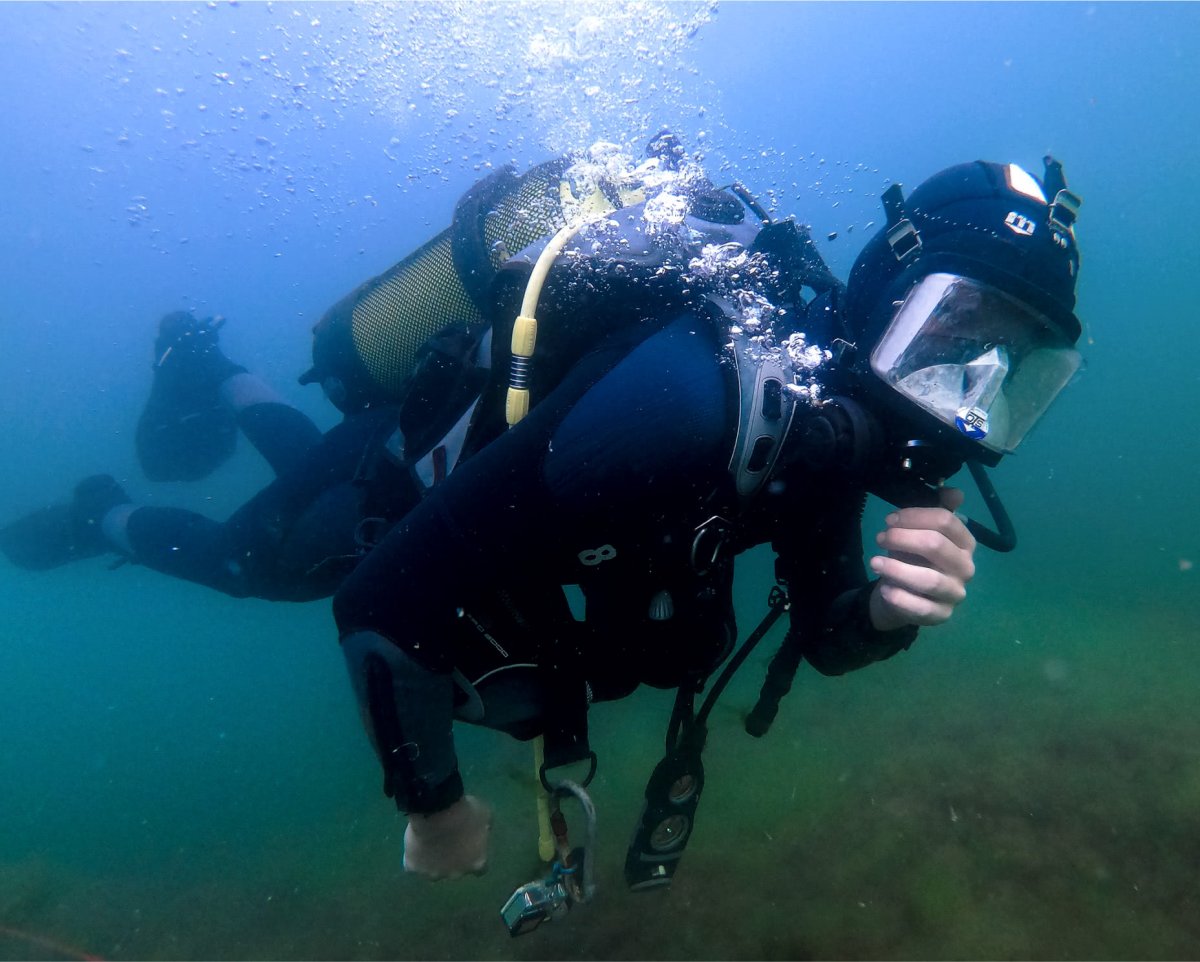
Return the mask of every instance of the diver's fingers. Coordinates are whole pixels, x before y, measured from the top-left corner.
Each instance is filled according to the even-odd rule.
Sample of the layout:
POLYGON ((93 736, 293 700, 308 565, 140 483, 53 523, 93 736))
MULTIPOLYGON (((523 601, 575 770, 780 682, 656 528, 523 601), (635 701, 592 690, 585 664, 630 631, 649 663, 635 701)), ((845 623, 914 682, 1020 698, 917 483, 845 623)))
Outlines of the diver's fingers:
MULTIPOLYGON (((974 539, 963 527, 962 532, 970 541, 970 547, 963 547, 941 530, 929 528, 908 528, 890 524, 887 529, 876 536, 876 544, 890 554, 899 556, 903 562, 912 565, 925 565, 959 580, 964 584, 973 578, 975 571, 973 557, 974 539)), ((942 509, 913 509, 937 511, 948 517, 954 518, 942 509)))
POLYGON ((893 557, 875 556, 870 559, 870 568, 887 586, 900 589, 914 595, 919 595, 937 604, 956 606, 966 598, 966 591, 963 579, 944 573, 935 568, 911 564, 893 557))
POLYGON ((962 503, 962 493, 959 489, 942 488, 938 496, 943 499, 943 507, 922 507, 904 508, 887 515, 886 522, 889 528, 927 529, 940 532, 958 547, 971 552, 975 550, 976 542, 963 521, 953 513, 962 503))
POLYGON ((936 601, 920 594, 914 594, 897 585, 882 580, 877 584, 881 599, 895 615, 899 615, 904 623, 919 626, 931 626, 943 623, 951 617, 955 606, 949 603, 936 601))

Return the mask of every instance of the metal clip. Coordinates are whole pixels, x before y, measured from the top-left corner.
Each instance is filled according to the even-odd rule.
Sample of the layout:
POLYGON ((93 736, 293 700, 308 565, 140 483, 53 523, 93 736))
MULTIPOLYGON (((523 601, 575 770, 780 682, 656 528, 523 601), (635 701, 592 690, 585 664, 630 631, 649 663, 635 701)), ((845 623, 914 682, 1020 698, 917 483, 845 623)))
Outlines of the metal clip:
POLYGON ((693 568, 697 574, 704 575, 719 561, 724 547, 732 533, 732 525, 720 515, 714 515, 698 526, 692 544, 690 560, 693 568))
POLYGON ((1079 196, 1064 188, 1058 191, 1049 210, 1049 222, 1052 227, 1064 233, 1069 233, 1077 219, 1082 200, 1079 196))
POLYGON ((910 220, 904 218, 887 230, 886 238, 897 260, 902 263, 920 249, 922 244, 919 234, 910 220))

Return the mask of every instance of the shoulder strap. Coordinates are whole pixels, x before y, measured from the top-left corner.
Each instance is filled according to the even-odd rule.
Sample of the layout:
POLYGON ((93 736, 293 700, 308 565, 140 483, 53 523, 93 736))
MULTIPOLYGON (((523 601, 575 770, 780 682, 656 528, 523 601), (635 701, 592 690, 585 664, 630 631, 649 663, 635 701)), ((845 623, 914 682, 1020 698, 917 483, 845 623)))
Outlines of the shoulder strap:
MULTIPOLYGON (((777 460, 795 411, 795 397, 786 389, 791 377, 780 357, 774 354, 762 354, 755 349, 749 336, 743 332, 731 333, 733 360, 737 375, 738 403, 737 434, 729 466, 737 496, 739 509, 744 509, 760 490, 770 476, 777 460)), ((722 311, 728 308, 721 301, 710 297, 722 311)))

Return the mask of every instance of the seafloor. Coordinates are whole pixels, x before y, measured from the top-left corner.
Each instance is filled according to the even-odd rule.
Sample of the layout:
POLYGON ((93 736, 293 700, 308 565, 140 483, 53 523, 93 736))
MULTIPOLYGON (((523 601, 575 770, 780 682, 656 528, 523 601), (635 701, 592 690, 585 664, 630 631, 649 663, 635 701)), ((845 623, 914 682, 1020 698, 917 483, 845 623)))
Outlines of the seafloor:
MULTIPOLYGON (((621 708, 597 707, 592 726, 602 768, 592 789, 600 812, 596 901, 516 941, 503 932, 497 910, 514 886, 537 875, 528 749, 487 732, 463 734, 466 778, 498 807, 492 866, 485 877, 431 886, 399 871, 401 823, 378 793, 374 767, 345 717, 341 676, 314 698, 314 712, 334 714, 294 734, 250 718, 230 735, 247 743, 212 757, 212 772, 182 772, 177 786, 157 784, 146 801, 136 772, 122 772, 120 759, 99 761, 109 787, 64 772, 47 783, 82 794, 82 805, 129 805, 128 819, 101 811, 94 822, 116 826, 113 838, 45 839, 0 868, 0 958, 413 958, 418 959, 1193 958, 1200 954, 1200 720, 1195 713, 1194 612, 1166 597, 1118 603, 1111 597, 1026 597, 1017 605, 1002 583, 995 592, 978 591, 957 621, 888 664, 836 680, 803 670, 771 733, 757 742, 739 728, 774 639, 746 667, 715 713, 706 757, 708 782, 695 835, 671 890, 630 895, 620 880, 624 852, 661 739, 670 696, 645 690, 621 708), (216 787, 192 806, 179 793, 210 782, 216 787)), ((238 630, 278 628, 280 619, 323 629, 325 613, 260 606, 238 630)), ((171 750, 174 733, 146 729, 158 752, 171 750)), ((744 630, 760 612, 758 593, 745 595, 744 630)))

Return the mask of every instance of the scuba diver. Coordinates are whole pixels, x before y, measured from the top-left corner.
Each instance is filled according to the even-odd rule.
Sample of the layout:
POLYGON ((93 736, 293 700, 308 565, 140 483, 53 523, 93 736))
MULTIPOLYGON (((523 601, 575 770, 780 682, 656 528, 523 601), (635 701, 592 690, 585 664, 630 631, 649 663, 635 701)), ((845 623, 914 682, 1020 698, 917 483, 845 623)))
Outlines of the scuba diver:
MULTIPOLYGON (((788 610, 791 624, 746 729, 763 735, 801 659, 823 674, 841 674, 889 658, 912 645, 920 628, 944 623, 964 599, 977 541, 1007 551, 1016 537, 984 470, 1014 450, 1080 366, 1075 292, 1079 260, 1073 227, 1079 203, 1052 157, 1040 181, 1014 164, 969 163, 942 170, 905 198, 898 184, 883 194, 887 224, 865 245, 844 287, 824 269, 805 232, 790 220, 771 222, 745 197, 752 218, 716 205, 701 218, 652 199, 560 233, 507 260, 492 284, 494 373, 484 404, 505 409, 507 424, 398 522, 337 590, 333 607, 346 663, 388 795, 407 817, 404 867, 432 879, 478 872, 486 865, 492 810, 465 790, 454 748, 454 720, 545 741, 541 783, 558 794, 581 787, 546 775, 563 764, 597 762, 586 737, 589 706, 624 697, 641 684, 678 690, 664 757, 647 786, 646 806, 626 863, 626 879, 635 889, 669 883, 689 834, 703 781, 699 757, 712 700, 771 621, 734 654, 733 558, 750 547, 769 542, 778 557, 769 618, 788 610), (963 492, 941 485, 967 464, 999 529, 957 516, 963 492), (868 493, 894 503, 865 570, 861 521, 868 493), (698 713, 693 700, 723 661, 727 665, 698 713), (577 585, 586 607, 577 619, 563 593, 577 585)), ((557 864, 551 878, 519 889, 503 914, 514 935, 556 915, 568 870, 557 864)))
MULTIPOLYGON (((173 311, 160 319, 155 337, 152 389, 136 426, 135 445, 138 462, 150 481, 194 481, 208 476, 232 455, 240 431, 260 453, 279 477, 291 471, 322 438, 319 429, 261 379, 226 358, 217 341, 223 317, 199 319, 187 311, 173 311)), ((198 554, 213 558, 220 526, 198 515, 173 509, 136 507, 115 477, 104 474, 87 477, 76 485, 71 501, 42 508, 0 529, 0 547, 12 563, 31 570, 43 570, 113 551, 150 562, 156 554, 180 572, 195 567, 198 554), (130 520, 135 511, 139 514, 131 531, 130 520), (207 542, 204 552, 197 550, 201 542, 207 542)), ((223 587, 231 593, 251 593, 237 590, 227 569, 223 587)))
POLYGON ((135 443, 139 464, 150 481, 193 481, 206 477, 231 456, 241 432, 272 468, 276 478, 222 523, 182 508, 136 504, 111 474, 92 475, 77 483, 70 501, 48 505, 0 528, 0 549, 16 566, 42 571, 106 553, 233 596, 295 601, 329 597, 365 549, 371 531, 407 510, 419 495, 398 468, 382 486, 368 490, 363 479, 373 464, 368 457, 395 428, 396 409, 379 407, 344 420, 325 434, 264 381, 228 359, 217 342, 223 318, 200 318, 181 310, 162 317, 155 340, 153 385, 137 425, 135 443))

